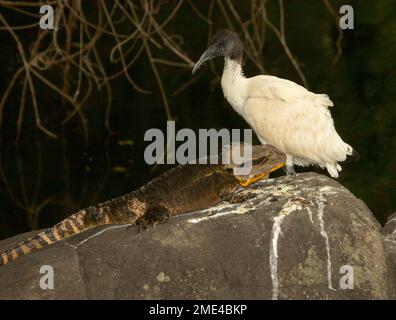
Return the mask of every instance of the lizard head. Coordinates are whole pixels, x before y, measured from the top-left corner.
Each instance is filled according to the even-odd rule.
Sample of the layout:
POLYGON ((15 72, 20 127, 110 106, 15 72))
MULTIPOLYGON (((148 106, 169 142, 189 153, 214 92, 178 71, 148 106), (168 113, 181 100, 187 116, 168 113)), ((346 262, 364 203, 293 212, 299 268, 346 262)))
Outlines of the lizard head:
MULTIPOLYGON (((245 175, 234 174, 236 179, 237 179, 242 187, 246 187, 255 182, 262 179, 267 179, 270 173, 284 166, 286 161, 286 155, 282 152, 276 149, 274 146, 268 144, 266 145, 261 145, 249 146, 252 148, 252 152, 251 159, 244 159, 242 164, 238 165, 231 163, 230 168, 232 168, 235 174, 235 168, 250 166, 251 168, 250 173, 245 175)), ((242 150, 245 145, 241 145, 242 150)), ((243 154, 243 149, 242 153, 239 154, 243 154)))

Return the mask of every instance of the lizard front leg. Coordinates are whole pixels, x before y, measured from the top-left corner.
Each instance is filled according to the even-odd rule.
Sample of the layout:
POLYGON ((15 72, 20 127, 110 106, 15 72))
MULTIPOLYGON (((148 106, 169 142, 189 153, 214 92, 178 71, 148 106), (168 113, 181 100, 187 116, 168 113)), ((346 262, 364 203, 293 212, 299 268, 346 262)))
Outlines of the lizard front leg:
POLYGON ((135 224, 139 226, 139 232, 140 232, 142 228, 147 230, 150 225, 157 225, 157 224, 166 222, 169 219, 170 215, 169 210, 164 207, 160 206, 150 206, 146 211, 144 215, 137 220, 135 224))
POLYGON ((220 197, 222 201, 225 201, 230 203, 233 204, 245 202, 249 200, 254 198, 256 196, 252 193, 240 193, 236 194, 231 192, 225 192, 220 194, 220 197))
POLYGON ((251 199, 255 197, 255 195, 254 194, 250 192, 246 193, 235 193, 236 188, 235 188, 231 190, 225 189, 220 191, 219 196, 219 198, 223 201, 228 202, 232 204, 241 203, 251 199))

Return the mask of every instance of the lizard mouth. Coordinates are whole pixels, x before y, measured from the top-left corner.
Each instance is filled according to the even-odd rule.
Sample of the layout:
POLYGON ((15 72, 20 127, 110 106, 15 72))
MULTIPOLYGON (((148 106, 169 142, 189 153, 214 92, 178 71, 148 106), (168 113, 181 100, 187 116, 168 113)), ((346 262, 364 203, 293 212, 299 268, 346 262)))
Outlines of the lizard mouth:
POLYGON ((285 166, 285 163, 284 162, 272 167, 270 170, 263 173, 258 174, 248 178, 249 179, 246 179, 242 178, 247 176, 236 176, 237 179, 242 187, 247 187, 256 182, 260 180, 268 178, 269 174, 285 166))

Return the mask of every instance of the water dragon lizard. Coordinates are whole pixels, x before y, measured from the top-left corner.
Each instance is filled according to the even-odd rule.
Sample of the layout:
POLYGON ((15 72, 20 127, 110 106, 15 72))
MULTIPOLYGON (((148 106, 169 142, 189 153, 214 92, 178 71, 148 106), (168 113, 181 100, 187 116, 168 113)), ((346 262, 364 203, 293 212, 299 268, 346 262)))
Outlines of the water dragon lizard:
POLYGON ((171 216, 206 209, 224 200, 232 201, 233 193, 238 186, 246 187, 259 180, 268 178, 270 173, 284 166, 286 159, 285 155, 270 145, 257 145, 252 147, 252 168, 249 175, 241 176, 235 175, 233 170, 235 166, 231 164, 202 164, 190 164, 180 165, 167 171, 140 188, 132 192, 114 199, 80 210, 52 227, 46 229, 34 237, 19 243, 14 247, 7 250, 0 255, 0 266, 8 263, 23 255, 27 254, 55 243, 86 230, 102 225, 115 224, 148 225, 148 224, 165 222, 171 216))

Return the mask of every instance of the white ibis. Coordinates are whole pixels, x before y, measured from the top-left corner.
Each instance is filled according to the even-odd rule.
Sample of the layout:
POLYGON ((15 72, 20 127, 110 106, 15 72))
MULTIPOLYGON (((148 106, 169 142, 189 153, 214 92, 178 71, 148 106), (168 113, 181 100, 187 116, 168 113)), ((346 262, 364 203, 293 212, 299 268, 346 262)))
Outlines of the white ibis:
POLYGON ((358 156, 352 147, 343 141, 336 130, 329 109, 334 104, 326 94, 316 94, 291 81, 268 75, 260 75, 248 78, 244 76, 241 64, 243 52, 243 44, 236 34, 228 30, 217 31, 207 49, 194 66, 193 73, 203 64, 210 59, 223 55, 225 60, 221 84, 224 95, 235 111, 241 115, 254 130, 262 144, 269 143, 287 155, 286 168, 287 174, 295 174, 293 164, 301 166, 317 165, 326 169, 333 178, 338 178, 338 172, 342 170, 338 162, 345 161, 348 156, 358 156))

